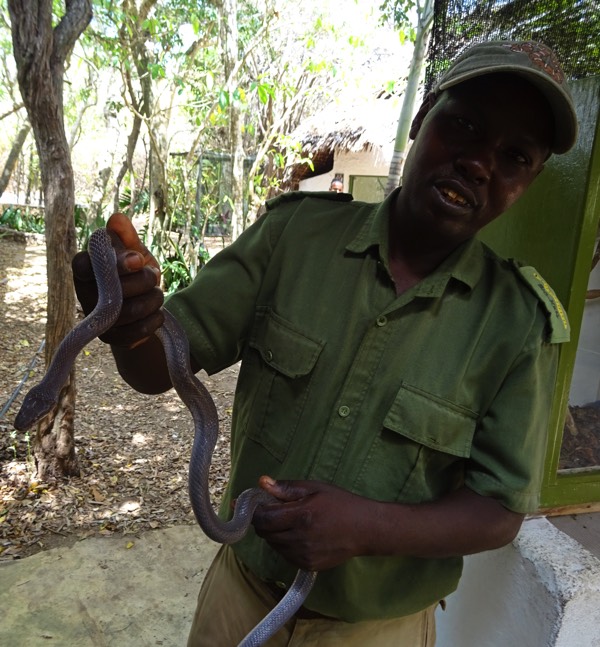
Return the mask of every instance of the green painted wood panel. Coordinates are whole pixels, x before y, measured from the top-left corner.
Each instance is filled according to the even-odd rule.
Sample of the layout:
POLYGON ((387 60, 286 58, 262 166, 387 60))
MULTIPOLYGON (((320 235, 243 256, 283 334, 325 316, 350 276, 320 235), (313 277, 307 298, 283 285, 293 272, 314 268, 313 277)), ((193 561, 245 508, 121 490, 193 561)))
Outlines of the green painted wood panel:
POLYGON ((580 124, 580 132, 576 146, 566 155, 552 157, 527 194, 505 215, 481 232, 480 237, 503 256, 516 258, 535 266, 555 290, 568 313, 572 331, 570 343, 562 346, 551 422, 541 506, 548 507, 600 501, 600 467, 557 472, 564 422, 573 371, 600 211, 600 77, 592 77, 571 83, 580 124))

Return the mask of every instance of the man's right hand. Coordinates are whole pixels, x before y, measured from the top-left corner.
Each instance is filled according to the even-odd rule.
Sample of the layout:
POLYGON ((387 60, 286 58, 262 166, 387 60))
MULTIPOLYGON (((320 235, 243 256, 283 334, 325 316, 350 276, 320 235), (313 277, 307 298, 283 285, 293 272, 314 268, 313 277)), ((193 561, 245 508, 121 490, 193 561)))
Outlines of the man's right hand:
MULTIPOLYGON (((116 213, 109 218, 106 227, 111 237, 117 257, 117 266, 123 292, 123 305, 119 318, 114 326, 101 336, 101 340, 116 347, 133 348, 147 341, 163 323, 163 316, 160 309, 164 300, 163 293, 160 287, 160 269, 156 260, 140 240, 136 231, 131 222, 124 214, 116 213)), ((72 267, 75 287, 78 299, 86 316, 93 310, 97 302, 98 292, 88 251, 80 252, 73 258, 72 267)))

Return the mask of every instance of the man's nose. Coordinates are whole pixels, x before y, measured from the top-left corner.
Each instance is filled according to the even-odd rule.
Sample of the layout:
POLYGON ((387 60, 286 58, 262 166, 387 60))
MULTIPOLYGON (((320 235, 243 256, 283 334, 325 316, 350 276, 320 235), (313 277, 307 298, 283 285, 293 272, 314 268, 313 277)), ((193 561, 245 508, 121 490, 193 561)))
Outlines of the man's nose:
POLYGON ((461 176, 467 180, 479 185, 489 181, 492 171, 492 156, 484 151, 480 150, 470 150, 465 152, 456 159, 456 166, 461 176))

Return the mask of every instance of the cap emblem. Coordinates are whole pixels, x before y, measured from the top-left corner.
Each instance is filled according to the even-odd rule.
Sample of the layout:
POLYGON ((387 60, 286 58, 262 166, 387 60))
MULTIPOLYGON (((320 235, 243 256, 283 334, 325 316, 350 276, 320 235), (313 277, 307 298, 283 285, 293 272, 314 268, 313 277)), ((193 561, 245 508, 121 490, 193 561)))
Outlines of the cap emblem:
POLYGON ((555 81, 561 85, 565 82, 565 77, 559 62, 554 53, 550 48, 540 43, 532 41, 508 44, 505 46, 516 52, 520 52, 526 54, 533 64, 549 75, 555 81))

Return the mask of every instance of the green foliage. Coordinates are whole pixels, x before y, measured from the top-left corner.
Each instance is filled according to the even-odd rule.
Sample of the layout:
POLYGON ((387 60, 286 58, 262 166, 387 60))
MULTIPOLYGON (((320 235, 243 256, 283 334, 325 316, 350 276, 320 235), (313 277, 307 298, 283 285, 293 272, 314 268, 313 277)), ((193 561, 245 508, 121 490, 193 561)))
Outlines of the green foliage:
POLYGON ((90 220, 88 220, 89 217, 88 212, 84 206, 77 204, 76 203, 74 211, 74 217, 77 240, 77 249, 83 249, 87 248, 90 235, 94 230, 105 226, 104 218, 101 215, 97 214, 90 220))
MULTIPOLYGON (((133 209, 133 214, 139 214, 148 213, 150 204, 149 193, 147 189, 143 189, 137 194, 133 209)), ((119 209, 123 211, 128 211, 132 203, 132 196, 130 188, 127 187, 122 190, 119 195, 119 209)))
POLYGON ((148 69, 150 73, 153 80, 156 80, 160 78, 166 78, 166 71, 164 66, 159 64, 153 63, 148 63, 148 69))
POLYGON ((269 99, 274 100, 276 99, 276 89, 273 83, 267 82, 262 82, 258 81, 253 81, 250 85, 250 91, 255 92, 261 104, 267 104, 269 99))
POLYGON ((379 8, 381 15, 380 19, 381 23, 391 22, 399 34, 400 40, 402 44, 407 40, 411 42, 415 42, 416 32, 414 24, 416 13, 420 8, 420 3, 415 0, 384 0, 379 8))
POLYGON ((170 294, 190 284, 209 258, 208 252, 199 239, 197 230, 193 229, 191 237, 187 238, 180 232, 173 233, 166 231, 155 237, 150 241, 148 235, 148 227, 146 226, 139 232, 142 242, 147 246, 160 265, 162 272, 162 286, 166 294, 170 294))
POLYGON ((252 179, 253 183, 254 194, 262 201, 267 198, 271 189, 279 189, 285 169, 297 164, 306 164, 314 172, 314 165, 311 156, 307 157, 302 154, 302 143, 293 140, 289 135, 280 135, 274 142, 274 147, 269 150, 266 157, 271 161, 271 165, 277 171, 266 175, 262 172, 256 173, 252 179))
MULTIPOLYGON (((203 159, 201 178, 199 187, 197 170, 190 174, 187 168, 185 156, 173 156, 169 166, 167 179, 169 212, 167 217, 163 223, 159 223, 150 238, 147 226, 141 232, 142 239, 149 248, 161 266, 163 288, 167 293, 171 293, 189 284, 208 259, 208 253, 202 241, 209 226, 217 222, 221 212, 222 164, 219 159, 203 159)), ((139 195, 139 200, 134 209, 143 213, 148 211, 148 192, 145 188, 139 195)), ((121 192, 122 208, 129 208, 130 198, 129 191, 121 192)))
MULTIPOLYGON (((16 207, 6 208, 0 217, 0 226, 6 227, 14 230, 29 233, 44 233, 45 229, 44 214, 43 209, 23 209, 16 207)), ((104 219, 100 216, 96 216, 92 220, 88 220, 88 214, 86 209, 82 205, 76 204, 74 211, 74 217, 78 249, 82 249, 86 247, 92 231, 104 225, 104 219)))
MULTIPOLYGON (((193 0, 150 0, 138 3, 93 0, 94 17, 70 56, 65 85, 65 129, 72 137, 78 201, 97 206, 113 203, 113 179, 119 176, 119 207, 141 215, 149 212, 148 177, 167 197, 165 227, 175 235, 202 237, 206 233, 227 233, 235 202, 245 201, 251 223, 257 205, 280 180, 286 167, 295 157, 280 137, 293 131, 302 120, 338 96, 348 74, 355 78, 355 68, 344 59, 349 51, 356 57, 371 47, 369 29, 360 30, 345 19, 348 13, 367 0, 350 3, 353 7, 330 7, 328 3, 308 2, 301 12, 289 3, 238 0, 236 17, 238 57, 233 68, 225 64, 226 45, 219 27, 224 20, 222 3, 193 0), (237 109, 243 141, 238 143, 252 163, 246 163, 243 197, 233 183, 231 165, 222 161, 203 159, 199 192, 196 196, 197 160, 201 152, 230 155, 233 148, 230 125, 232 108, 237 109), (126 176, 120 180, 126 144, 135 145, 126 176), (132 138, 134 116, 143 122, 139 134, 132 138), (165 182, 156 182, 156 168, 165 168, 165 182), (128 186, 146 186, 139 195, 132 196, 128 186), (149 164, 149 151, 159 163, 149 164), (81 120, 83 105, 87 111, 81 120)), ((91 210, 74 214, 80 246, 99 223, 91 210)), ((22 173, 18 193, 34 194, 39 188, 39 176, 30 182, 21 169, 33 167, 33 159, 22 162, 15 173, 22 173)), ((10 27, 6 22, 0 25, 0 42, 10 43, 10 27)), ((53 9, 57 17, 64 9, 64 3, 56 2, 53 9)), ((8 84, 0 82, 0 91, 10 95, 8 84)))
MULTIPOLYGON (((20 232, 43 234, 45 229, 44 213, 42 209, 24 209, 16 207, 6 208, 0 217, 0 226, 6 227, 20 232)), ((93 231, 98 228, 104 226, 104 219, 100 216, 95 216, 92 220, 88 220, 88 212, 84 206, 76 204, 74 211, 74 217, 78 249, 82 249, 86 247, 90 236, 93 231)))
POLYGON ((43 213, 40 209, 22 209, 18 207, 7 207, 0 217, 0 225, 18 231, 32 233, 43 233, 45 228, 43 213))
POLYGON ((160 250, 159 255, 162 259, 161 266, 163 274, 163 283, 166 293, 170 294, 190 284, 203 265, 208 261, 209 257, 207 250, 203 246, 199 246, 198 251, 198 259, 195 266, 186 252, 190 244, 199 244, 195 238, 193 243, 189 240, 183 243, 174 241, 170 236, 167 239, 170 250, 160 250))
POLYGON ((247 47, 261 27, 262 24, 265 19, 265 12, 259 7, 258 3, 254 6, 252 2, 240 2, 238 6, 239 10, 238 21, 238 25, 240 45, 243 48, 247 47))

